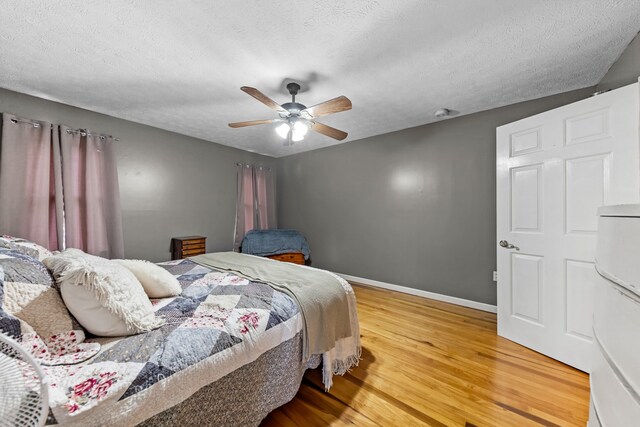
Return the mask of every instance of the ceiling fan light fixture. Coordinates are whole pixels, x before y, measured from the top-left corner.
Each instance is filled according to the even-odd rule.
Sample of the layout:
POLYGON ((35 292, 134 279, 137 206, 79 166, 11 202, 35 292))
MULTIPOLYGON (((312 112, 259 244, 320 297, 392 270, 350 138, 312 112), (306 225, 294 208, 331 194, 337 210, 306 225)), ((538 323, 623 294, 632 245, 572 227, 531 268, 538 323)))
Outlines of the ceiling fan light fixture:
POLYGON ((294 123, 292 128, 294 136, 297 134, 300 138, 301 140, 307 134, 309 130, 309 126, 307 122, 303 120, 297 119, 294 123))
POLYGON ((291 132, 291 140, 295 142, 302 141, 308 132, 310 127, 308 123, 304 120, 297 119, 299 120, 285 122, 281 124, 275 128, 277 134, 284 139, 288 138, 289 132, 291 132))
POLYGON ((292 101, 280 105, 254 87, 242 86, 241 90, 278 113, 279 118, 268 120, 258 120, 228 123, 229 127, 237 128, 281 122, 275 129, 277 134, 287 141, 285 145, 303 140, 310 130, 340 141, 344 140, 349 135, 345 132, 315 121, 318 118, 352 109, 352 103, 346 96, 340 96, 315 105, 311 107, 307 107, 303 104, 296 102, 295 98, 300 88, 296 82, 291 82, 286 86, 292 96, 292 101))
POLYGON ((282 124, 276 127, 275 130, 276 132, 281 138, 286 139, 290 130, 290 125, 287 123, 282 123, 282 124))

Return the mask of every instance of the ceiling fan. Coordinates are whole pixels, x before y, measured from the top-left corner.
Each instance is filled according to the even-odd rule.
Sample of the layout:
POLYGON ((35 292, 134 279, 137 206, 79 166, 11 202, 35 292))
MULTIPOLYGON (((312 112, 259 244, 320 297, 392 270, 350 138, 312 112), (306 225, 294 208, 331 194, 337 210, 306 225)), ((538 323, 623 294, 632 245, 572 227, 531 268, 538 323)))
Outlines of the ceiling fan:
POLYGON ((274 123, 282 123, 274 129, 282 138, 286 139, 285 146, 303 140, 309 129, 340 141, 346 138, 348 133, 315 121, 319 117, 352 109, 352 102, 344 96, 340 96, 308 108, 294 99, 300 89, 299 83, 291 82, 286 86, 292 97, 292 101, 280 105, 255 88, 244 86, 240 89, 278 113, 280 118, 229 123, 230 127, 235 128, 274 123))

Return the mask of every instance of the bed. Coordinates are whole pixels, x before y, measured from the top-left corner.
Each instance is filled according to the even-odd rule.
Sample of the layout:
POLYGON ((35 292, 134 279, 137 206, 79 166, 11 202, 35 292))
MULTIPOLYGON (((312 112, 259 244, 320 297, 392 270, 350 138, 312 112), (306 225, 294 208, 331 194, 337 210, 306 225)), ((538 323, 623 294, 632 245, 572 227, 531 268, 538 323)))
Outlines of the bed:
MULTIPOLYGON (((209 425, 256 426, 271 411, 292 399, 298 390, 305 370, 322 365, 326 388, 331 387, 331 374, 341 374, 357 363, 360 353, 359 336, 353 291, 347 282, 327 272, 339 281, 349 299, 349 315, 352 322, 352 335, 337 340, 334 348, 320 354, 305 354, 305 318, 301 312, 300 303, 286 293, 260 281, 184 259, 159 264, 178 279, 183 289, 181 296, 151 301, 157 316, 166 320, 164 326, 146 333, 118 338, 87 338, 83 345, 99 345, 99 351, 87 360, 77 363, 52 364, 43 368, 50 379, 51 413, 47 423, 74 426, 117 426, 209 425)), ((305 270, 311 267, 290 265, 305 270)))

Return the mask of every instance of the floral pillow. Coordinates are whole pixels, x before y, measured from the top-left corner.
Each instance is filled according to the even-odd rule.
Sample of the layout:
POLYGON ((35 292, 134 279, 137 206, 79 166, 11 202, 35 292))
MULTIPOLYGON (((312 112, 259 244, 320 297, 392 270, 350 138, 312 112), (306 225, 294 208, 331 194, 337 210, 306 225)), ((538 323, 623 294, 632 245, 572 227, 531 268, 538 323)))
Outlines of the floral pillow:
MULTIPOLYGON (((13 305, 11 301, 7 301, 11 298, 11 291, 7 296, 6 289, 12 286, 5 281, 6 276, 4 266, 0 263, 0 333, 7 335, 18 341, 22 347, 42 364, 48 366, 65 365, 79 363, 92 357, 99 352, 101 345, 97 343, 84 343, 85 336, 82 330, 68 330, 43 338, 25 321, 11 314, 5 307, 13 305)), ((5 252, 0 254, 0 260, 5 260, 12 255, 5 252)))
POLYGON ((0 238, 0 247, 3 248, 13 250, 35 258, 40 261, 54 254, 46 248, 33 242, 27 240, 6 235, 2 235, 0 238))
POLYGON ((27 323, 38 336, 46 337, 73 330, 82 329, 66 308, 59 291, 51 274, 41 261, 17 251, 0 248, 0 266, 4 270, 3 301, 2 308, 7 313, 27 323))

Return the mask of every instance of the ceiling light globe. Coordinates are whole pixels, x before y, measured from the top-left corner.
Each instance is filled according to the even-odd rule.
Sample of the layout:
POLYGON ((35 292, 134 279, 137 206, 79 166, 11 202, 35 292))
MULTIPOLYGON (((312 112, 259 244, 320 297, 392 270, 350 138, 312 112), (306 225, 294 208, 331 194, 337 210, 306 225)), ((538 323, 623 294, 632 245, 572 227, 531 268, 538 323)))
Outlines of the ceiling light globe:
POLYGON ((293 130, 294 134, 298 134, 299 135, 301 139, 308 133, 309 127, 307 123, 301 120, 297 120, 294 124, 293 126, 293 130))
POLYGON ((282 123, 282 124, 276 127, 275 130, 276 132, 281 138, 286 139, 290 130, 290 127, 288 123, 282 123))

